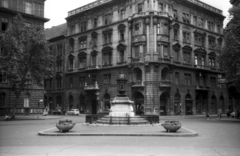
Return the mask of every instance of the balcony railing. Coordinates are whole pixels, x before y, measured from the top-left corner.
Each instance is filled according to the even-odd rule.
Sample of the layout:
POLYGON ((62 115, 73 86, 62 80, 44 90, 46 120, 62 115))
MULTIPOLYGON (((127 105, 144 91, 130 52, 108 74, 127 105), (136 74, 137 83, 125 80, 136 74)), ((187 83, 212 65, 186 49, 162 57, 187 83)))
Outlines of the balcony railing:
POLYGON ((84 90, 90 90, 88 91, 93 90, 99 90, 99 87, 96 81, 94 85, 88 85, 86 82, 85 85, 84 90))
POLYGON ((64 92, 64 89, 49 89, 45 91, 48 93, 53 93, 64 92))
POLYGON ((140 81, 141 82, 132 82, 132 87, 144 87, 144 82, 140 81))
POLYGON ((186 0, 188 1, 202 7, 209 10, 222 15, 222 10, 220 10, 207 4, 202 2, 198 0, 186 0))
POLYGON ((161 82, 160 80, 159 86, 162 87, 171 87, 171 83, 172 85, 171 81, 167 80, 162 80, 161 82))
POLYGON ((196 90, 210 90, 210 88, 211 87, 207 86, 196 85, 196 90))
POLYGON ((68 12, 68 16, 71 16, 84 11, 87 10, 89 10, 90 9, 101 5, 112 1, 113 0, 98 0, 96 1, 91 3, 78 8, 68 12))

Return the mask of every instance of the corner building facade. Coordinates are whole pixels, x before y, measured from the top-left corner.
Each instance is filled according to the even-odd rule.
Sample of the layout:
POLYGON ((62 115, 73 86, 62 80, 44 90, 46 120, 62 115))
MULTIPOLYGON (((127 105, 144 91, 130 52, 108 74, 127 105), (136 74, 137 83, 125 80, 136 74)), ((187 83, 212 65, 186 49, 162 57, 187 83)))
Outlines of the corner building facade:
POLYGON ((134 103, 134 110, 136 114, 140 114, 143 107, 144 114, 150 114, 173 115, 184 114, 188 115, 195 114, 204 114, 208 111, 211 114, 215 114, 220 107, 224 113, 227 108, 227 100, 226 84, 218 82, 218 78, 224 78, 224 74, 221 70, 216 58, 219 53, 215 50, 217 46, 222 46, 223 38, 223 29, 222 31, 224 17, 221 10, 208 5, 200 1, 180 0, 171 1, 165 0, 99 0, 84 6, 68 12, 67 23, 68 31, 66 47, 65 66, 65 97, 66 109, 77 108, 83 113, 88 113, 95 114, 101 111, 108 111, 110 107, 110 102, 117 94, 117 77, 122 71, 127 77, 127 94, 134 103))

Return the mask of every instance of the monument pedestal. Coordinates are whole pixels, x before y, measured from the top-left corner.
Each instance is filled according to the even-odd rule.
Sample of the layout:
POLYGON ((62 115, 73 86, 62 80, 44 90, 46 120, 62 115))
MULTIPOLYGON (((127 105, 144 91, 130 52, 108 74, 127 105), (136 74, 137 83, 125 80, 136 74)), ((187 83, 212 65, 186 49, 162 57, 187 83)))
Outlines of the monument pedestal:
POLYGON ((127 97, 117 97, 110 103, 112 104, 111 107, 110 111, 109 116, 120 117, 129 117, 127 116, 133 117, 135 114, 133 110, 133 101, 129 100, 129 98, 127 97))

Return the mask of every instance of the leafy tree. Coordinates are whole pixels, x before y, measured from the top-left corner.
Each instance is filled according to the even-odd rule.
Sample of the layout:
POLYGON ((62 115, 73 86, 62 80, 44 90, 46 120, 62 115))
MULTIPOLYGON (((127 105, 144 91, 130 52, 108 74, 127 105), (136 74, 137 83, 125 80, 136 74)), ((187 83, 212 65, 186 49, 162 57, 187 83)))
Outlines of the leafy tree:
POLYGON ((47 46, 47 42, 44 35, 44 30, 42 26, 36 25, 28 25, 19 13, 13 20, 12 26, 6 32, 1 40, 0 44, 2 48, 2 51, 0 55, 0 71, 6 73, 7 79, 12 91, 13 91, 15 96, 15 100, 13 108, 13 118, 15 118, 15 113, 18 102, 21 94, 25 91, 29 91, 30 87, 36 84, 41 86, 44 78, 45 77, 50 74, 49 68, 51 64, 52 57, 49 52, 49 50, 47 46), (35 83, 29 83, 33 81, 35 83))
POLYGON ((220 63, 224 69, 227 73, 227 80, 232 81, 233 79, 238 86, 240 83, 240 78, 238 74, 240 74, 239 72, 240 68, 240 6, 233 6, 229 11, 230 15, 232 18, 230 22, 228 24, 225 31, 225 42, 224 46, 221 50, 220 56, 219 59, 220 63))

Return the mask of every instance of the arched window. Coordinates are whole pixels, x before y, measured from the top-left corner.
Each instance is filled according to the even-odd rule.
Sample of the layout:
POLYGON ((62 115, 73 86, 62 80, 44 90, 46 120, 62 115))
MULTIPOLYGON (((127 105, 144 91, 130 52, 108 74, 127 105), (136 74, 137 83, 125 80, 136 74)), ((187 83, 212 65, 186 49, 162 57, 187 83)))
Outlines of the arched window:
POLYGON ((71 38, 69 40, 69 51, 71 54, 74 50, 74 40, 75 39, 71 38))
POLYGON ((163 70, 162 68, 161 76, 161 80, 164 81, 169 81, 170 80, 169 69, 168 68, 164 68, 163 70))
POLYGON ((74 66, 74 56, 73 55, 69 55, 68 59, 69 63, 69 70, 73 70, 74 66))

